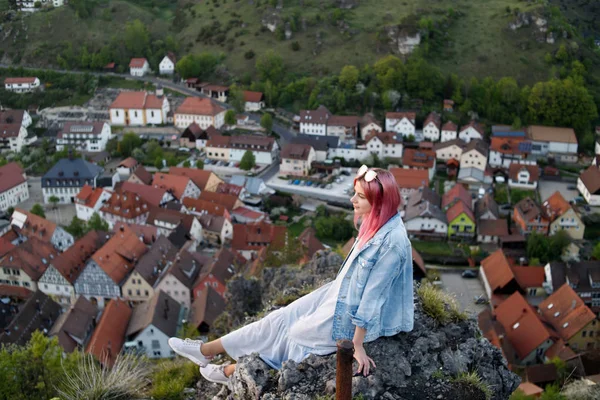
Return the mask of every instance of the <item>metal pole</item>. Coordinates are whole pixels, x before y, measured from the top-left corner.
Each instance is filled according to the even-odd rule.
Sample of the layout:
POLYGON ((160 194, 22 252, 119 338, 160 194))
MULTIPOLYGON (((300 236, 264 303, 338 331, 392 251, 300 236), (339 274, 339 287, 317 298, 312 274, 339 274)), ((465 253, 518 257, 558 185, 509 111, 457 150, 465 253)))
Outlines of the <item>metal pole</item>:
POLYGON ((352 368, 354 347, 352 341, 348 340, 339 340, 337 343, 337 358, 336 381, 336 400, 352 400, 352 368))

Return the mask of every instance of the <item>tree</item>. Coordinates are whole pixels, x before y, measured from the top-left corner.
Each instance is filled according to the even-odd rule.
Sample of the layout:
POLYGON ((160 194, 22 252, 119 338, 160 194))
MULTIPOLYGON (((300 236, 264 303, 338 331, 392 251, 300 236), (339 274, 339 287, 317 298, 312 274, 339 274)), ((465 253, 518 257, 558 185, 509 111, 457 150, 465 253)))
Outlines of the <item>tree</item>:
POLYGON ((60 200, 58 197, 53 195, 49 199, 50 203, 52 203, 54 209, 56 209, 57 205, 60 200))
POLYGON ((241 113, 245 111, 245 102, 243 90, 234 84, 230 87, 229 94, 229 102, 234 108, 237 113, 241 113))
POLYGON ((134 133, 130 132, 124 134, 121 141, 119 142, 117 150, 123 157, 127 157, 131 156, 133 151, 138 148, 142 145, 142 140, 134 133))
POLYGON ((270 113, 266 113, 261 117, 260 124, 265 130, 267 135, 271 135, 273 125, 273 121, 272 117, 270 113))
POLYGON ((37 203, 35 204, 34 204, 30 211, 32 214, 40 216, 40 217, 45 218, 45 212, 43 206, 37 203))
POLYGON ((228 110, 225 114, 224 121, 226 125, 232 126, 236 125, 236 114, 235 110, 228 110))
POLYGON ((103 231, 107 232, 109 231, 109 227, 107 222, 102 219, 98 213, 94 213, 90 219, 87 224, 87 228, 89 232, 89 230, 99 231, 103 231))
POLYGON ((592 257, 597 260, 600 260, 600 242, 598 242, 594 247, 592 253, 592 257))
POLYGON ((350 91, 354 91, 359 78, 359 69, 352 65, 348 65, 343 67, 339 76, 339 81, 341 86, 346 90, 350 91))
POLYGON ((137 19, 127 23, 125 28, 124 39, 125 47, 133 57, 143 57, 150 48, 150 35, 144 23, 137 19))
POLYGON ((240 169, 248 171, 255 167, 256 163, 255 156, 250 150, 248 150, 243 154, 239 167, 240 169))
POLYGON ((209 52, 204 52, 197 54, 189 54, 181 58, 176 65, 176 70, 182 78, 197 77, 204 80, 214 73, 216 67, 220 64, 222 57, 221 55, 216 55, 209 52))
POLYGON ((264 82, 268 80, 272 82, 279 82, 283 77, 284 71, 284 67, 283 60, 274 50, 269 50, 259 57, 256 62, 255 67, 259 75, 260 80, 264 82))
POLYGON ((14 206, 13 208, 12 206, 8 208, 7 211, 6 210, 8 216, 11 216, 14 212, 15 208, 14 210, 14 206))
POLYGON ((184 160, 183 167, 188 168, 192 167, 191 166, 191 162, 188 160, 186 160, 185 162, 184 160))
POLYGON ((86 233, 87 229, 85 222, 79 219, 75 216, 74 215, 70 223, 66 228, 65 226, 65 230, 76 238, 80 238, 81 237, 86 233))
POLYGON ((204 161, 202 159, 198 159, 196 162, 196 168, 199 169, 203 169, 204 167, 204 161))

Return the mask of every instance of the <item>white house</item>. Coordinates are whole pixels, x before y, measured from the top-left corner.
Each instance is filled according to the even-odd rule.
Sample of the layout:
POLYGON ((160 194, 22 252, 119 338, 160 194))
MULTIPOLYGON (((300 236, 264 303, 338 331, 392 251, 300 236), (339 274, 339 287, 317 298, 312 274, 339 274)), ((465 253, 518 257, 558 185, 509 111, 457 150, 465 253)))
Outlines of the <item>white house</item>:
POLYGON ((387 112, 386 115, 386 122, 385 120, 386 131, 400 133, 402 136, 407 137, 411 135, 415 136, 415 127, 416 113, 412 112, 387 112))
POLYGON ((443 238, 447 237, 448 225, 446 214, 435 204, 426 201, 416 205, 408 205, 405 211, 404 219, 407 232, 410 238, 420 237, 443 238))
POLYGON ((435 112, 431 112, 427 117, 424 122, 423 127, 423 134, 425 139, 433 142, 439 140, 441 131, 441 118, 439 114, 435 112))
POLYGON ((527 130, 527 135, 532 144, 531 154, 536 155, 550 155, 558 158, 558 161, 569 162, 576 162, 578 145, 577 138, 572 128, 567 128, 540 126, 529 126, 527 130))
POLYGON ((190 124, 195 123, 202 129, 206 129, 211 126, 219 130, 224 125, 225 109, 210 99, 206 98, 191 97, 187 97, 174 113, 174 125, 179 128, 183 129, 187 128, 190 124))
POLYGON ((61 151, 69 147, 78 151, 95 152, 99 152, 105 150, 107 142, 111 139, 111 126, 106 122, 65 122, 63 127, 58 133, 56 141, 56 150, 61 151))
POLYGON ((314 149, 315 153, 315 157, 314 161, 322 162, 327 160, 329 150, 337 148, 339 145, 339 137, 331 136, 309 135, 302 134, 298 134, 292 139, 292 143, 297 144, 303 144, 310 145, 314 149))
POLYGON ((77 195, 75 198, 75 205, 77 218, 83 221, 87 221, 96 213, 100 214, 100 210, 104 204, 111 196, 111 192, 99 187, 95 188, 89 185, 85 185, 77 195))
POLYGON ((368 134, 372 131, 383 132, 383 125, 378 121, 375 118, 372 114, 368 113, 363 116, 360 122, 360 136, 364 141, 368 134))
POLYGON ((159 93, 155 94, 150 94, 146 92, 130 91, 132 92, 121 92, 109 108, 111 125, 130 126, 136 126, 157 125, 167 123, 167 115, 171 109, 167 98, 163 96, 159 93))
POLYGON ((6 211, 9 207, 14 207, 18 204, 25 201, 29 198, 29 194, 26 174, 17 163, 12 162, 0 167, 0 211, 6 211))
POLYGON ((451 121, 448 121, 442 126, 441 131, 441 142, 444 142, 454 140, 458 138, 457 133, 458 126, 451 121))
POLYGON ((288 144, 282 149, 281 154, 280 173, 281 175, 304 176, 308 176, 310 173, 312 163, 315 159, 316 156, 313 147, 307 144, 288 144))
POLYGON ((133 313, 126 332, 126 337, 128 341, 125 345, 126 349, 137 348, 138 351, 144 354, 150 359, 169 358, 175 355, 168 343, 169 338, 177 335, 177 332, 184 316, 181 305, 165 292, 158 290, 151 299, 138 305, 133 309, 133 313))
POLYGON ((256 164, 265 164, 269 165, 278 161, 279 159, 279 146, 273 137, 269 137, 252 135, 238 135, 234 136, 231 136, 229 142, 229 161, 240 162, 243 156, 246 151, 251 151, 255 157, 256 164))
POLYGON ((265 107, 264 94, 261 92, 247 91, 243 91, 243 94, 245 106, 245 111, 247 112, 258 111, 265 107))
POLYGON ((40 80, 36 77, 10 77, 5 79, 4 83, 5 85, 5 90, 10 91, 17 93, 22 93, 31 92, 35 90, 40 87, 40 80))
POLYGON ((20 236, 29 238, 34 237, 51 244, 55 248, 60 251, 64 251, 74 244, 74 240, 73 236, 54 223, 37 215, 21 209, 16 208, 11 217, 11 226, 18 227, 20 236))
POLYGON ((472 140, 477 139, 481 140, 484 136, 484 131, 482 127, 477 122, 472 120, 466 125, 461 128, 458 134, 458 137, 468 143, 472 140))
POLYGON ((520 138, 506 137, 492 137, 491 142, 489 160, 490 166, 508 168, 512 163, 531 164, 536 164, 535 160, 527 160, 527 154, 531 147, 531 143, 520 138))
POLYGON ((129 65, 130 69, 130 75, 133 76, 142 76, 146 75, 146 73, 150 72, 150 66, 146 58, 132 58, 129 65))
POLYGON ((304 134, 327 136, 327 123, 332 114, 325 106, 321 105, 315 110, 301 110, 300 113, 299 133, 304 134))
POLYGON ((32 121, 31 117, 27 111, 23 110, 6 110, 4 111, 0 111, 0 152, 5 152, 9 151, 16 152, 20 152, 24 146, 26 146, 36 141, 37 137, 34 135, 29 136, 26 128, 31 125, 32 121))
POLYGON ((577 187, 582 196, 586 201, 589 204, 593 206, 600 206, 600 169, 594 166, 590 166, 583 172, 580 175, 577 182, 577 187))
POLYGON ((370 154, 376 154, 381 158, 387 157, 392 158, 401 158, 403 150, 402 137, 401 135, 394 132, 381 132, 374 131, 366 138, 366 148, 370 154))
POLYGON ((534 190, 537 188, 539 177, 539 167, 536 165, 512 163, 509 168, 509 187, 534 190))
POLYGON ((82 188, 86 185, 96 187, 96 182, 98 178, 103 171, 103 169, 95 164, 91 163, 80 158, 73 159, 71 158, 65 158, 58 161, 42 178, 42 193, 45 204, 50 204, 50 198, 57 197, 59 204, 67 204, 75 202, 75 198, 82 188))
POLYGON ((40 10, 44 7, 51 5, 56 8, 64 5, 64 0, 16 0, 15 2, 18 10, 25 12, 34 12, 40 10), (36 7, 36 3, 40 3, 41 7, 36 7))
POLYGON ((475 168, 480 170, 485 171, 487 167, 488 149, 488 145, 483 140, 475 139, 468 142, 460 158, 460 169, 467 168, 475 168))
POLYGON ((164 57, 159 64, 159 71, 160 75, 173 75, 175 71, 176 61, 175 55, 173 53, 169 52, 168 54, 164 56, 164 57))
POLYGON ((435 144, 434 149, 436 156, 438 160, 446 161, 454 159, 460 162, 463 151, 466 147, 466 143, 461 139, 452 139, 454 140, 444 141, 435 144))

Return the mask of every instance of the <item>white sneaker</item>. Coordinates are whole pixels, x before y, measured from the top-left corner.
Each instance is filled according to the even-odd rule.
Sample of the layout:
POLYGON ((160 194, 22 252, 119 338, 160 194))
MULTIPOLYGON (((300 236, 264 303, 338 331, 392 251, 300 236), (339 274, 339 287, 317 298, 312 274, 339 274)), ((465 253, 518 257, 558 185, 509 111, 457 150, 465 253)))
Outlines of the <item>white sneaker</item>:
POLYGON ((200 350, 203 341, 199 340, 194 340, 187 338, 184 340, 177 338, 170 338, 168 341, 169 346, 173 349, 173 351, 183 357, 187 358, 196 364, 202 367, 206 366, 213 357, 207 357, 202 354, 200 350))
POLYGON ((200 372, 203 377, 210 382, 217 383, 225 385, 229 385, 231 378, 226 376, 224 372, 225 365, 221 365, 209 364, 203 367, 200 367, 200 372))

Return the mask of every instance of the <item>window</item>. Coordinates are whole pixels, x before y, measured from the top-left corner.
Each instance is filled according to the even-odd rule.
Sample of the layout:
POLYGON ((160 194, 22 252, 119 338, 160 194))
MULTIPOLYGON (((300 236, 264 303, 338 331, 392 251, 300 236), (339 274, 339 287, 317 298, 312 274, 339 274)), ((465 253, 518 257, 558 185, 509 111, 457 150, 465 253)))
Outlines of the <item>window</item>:
POLYGON ((128 295, 131 296, 132 294, 132 290, 130 289, 128 289, 128 295))
POLYGON ((152 340, 152 348, 153 350, 160 349, 160 344, 159 340, 152 340))

